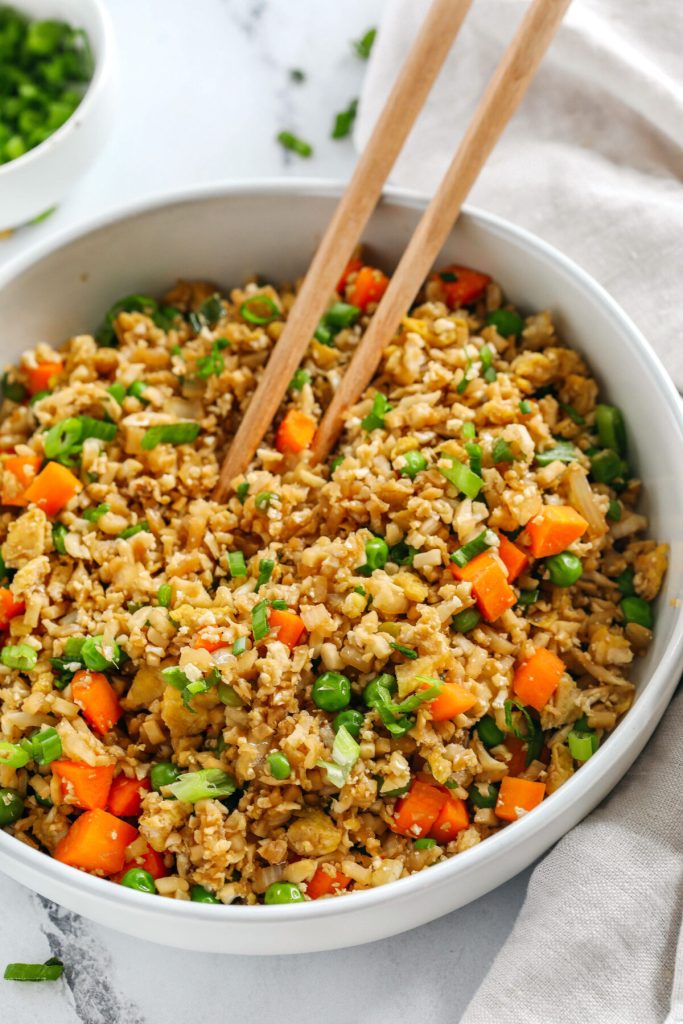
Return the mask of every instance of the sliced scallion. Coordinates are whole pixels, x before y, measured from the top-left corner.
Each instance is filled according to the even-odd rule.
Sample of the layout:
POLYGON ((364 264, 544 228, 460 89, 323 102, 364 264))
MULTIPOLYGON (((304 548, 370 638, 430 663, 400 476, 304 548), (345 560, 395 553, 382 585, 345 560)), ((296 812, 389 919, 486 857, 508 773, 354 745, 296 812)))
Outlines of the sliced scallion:
POLYGON ((232 777, 220 769, 211 768, 182 774, 168 788, 178 800, 194 803, 204 799, 220 799, 230 796, 235 792, 236 784, 232 777))
POLYGON ((232 578, 239 578, 247 576, 247 570, 244 555, 242 551, 234 551, 228 553, 228 563, 230 574, 232 578))
POLYGON ((476 498, 484 484, 483 478, 475 474, 467 467, 452 457, 450 467, 437 466, 438 470, 455 489, 463 493, 469 498, 473 499, 476 498))
POLYGON ((271 559, 262 559, 259 563, 259 569, 255 591, 256 594, 261 587, 269 582, 274 568, 274 561, 271 559))
POLYGON ((270 632, 268 620, 268 601, 262 600, 255 605, 251 613, 253 642, 257 643, 264 639, 270 632))
POLYGON ((450 556, 450 560, 460 567, 463 567, 474 558, 491 547, 495 546, 496 538, 492 531, 486 529, 456 551, 450 556))
POLYGON ((197 438, 201 428, 199 423, 193 422, 182 422, 178 423, 158 425, 148 428, 142 438, 140 445, 144 451, 150 451, 162 443, 177 445, 191 443, 197 438))

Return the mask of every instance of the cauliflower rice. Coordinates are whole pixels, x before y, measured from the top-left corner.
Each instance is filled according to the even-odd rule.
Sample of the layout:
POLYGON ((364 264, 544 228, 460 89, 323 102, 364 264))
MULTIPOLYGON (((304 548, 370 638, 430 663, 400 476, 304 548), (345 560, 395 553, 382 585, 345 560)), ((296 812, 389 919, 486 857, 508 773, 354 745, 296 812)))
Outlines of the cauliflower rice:
MULTIPOLYGON (((616 725, 634 698, 628 668, 652 640, 649 604, 658 593, 667 564, 667 546, 646 538, 647 519, 636 511, 640 488, 620 453, 619 473, 600 471, 617 457, 596 428, 597 385, 582 357, 559 339, 548 311, 520 318, 487 277, 470 296, 450 287, 472 272, 452 267, 432 277, 386 352, 372 385, 350 413, 333 462, 314 466, 309 455, 278 452, 273 430, 224 505, 211 500, 221 460, 295 299, 294 290, 253 283, 224 295, 212 283, 180 282, 158 305, 144 296, 115 307, 98 340, 89 333, 69 339, 59 353, 40 342, 6 376, 0 427, 4 636, 0 681, 0 821, 19 840, 85 870, 174 898, 227 903, 291 902, 365 889, 396 880, 476 845, 562 785, 616 725), (531 532, 550 506, 569 508, 586 522, 563 562, 531 555, 531 532), (450 556, 476 539, 510 601, 490 622, 476 582, 459 577, 450 556), (48 453, 77 480, 76 492, 56 512, 48 499, 24 497, 48 453), (542 707, 524 701, 520 670, 538 651, 550 651, 560 674, 542 707), (97 828, 78 844, 70 832, 80 820, 108 822, 112 850, 99 849, 97 828), (108 423, 105 437, 50 429, 86 418, 108 423), (436 720, 431 711, 449 686, 466 709, 436 720), (451 482, 459 465, 481 480, 473 497, 451 482), (514 543, 524 567, 515 576, 501 559, 501 541, 514 543), (276 612, 291 612, 299 637, 282 643, 276 612), (506 809, 500 787, 506 778, 517 781, 506 809), (170 430, 177 423, 198 425, 197 438, 170 430), (165 439, 150 448, 148 430, 165 439), (105 703, 93 707, 91 685, 105 703)), ((318 422, 380 295, 358 292, 359 265, 348 276, 334 302, 360 300, 347 325, 317 332, 277 421, 293 408, 318 422)))

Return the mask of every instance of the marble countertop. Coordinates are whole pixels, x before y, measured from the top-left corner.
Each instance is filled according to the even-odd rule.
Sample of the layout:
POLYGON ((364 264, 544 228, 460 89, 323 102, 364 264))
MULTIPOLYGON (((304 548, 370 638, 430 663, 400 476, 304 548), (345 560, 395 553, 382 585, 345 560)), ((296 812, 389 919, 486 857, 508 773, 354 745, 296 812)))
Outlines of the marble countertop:
MULTIPOLYGON (((96 165, 47 221, 24 229, 0 244, 0 265, 43 239, 128 201, 199 182, 281 175, 348 177, 355 158, 351 140, 336 142, 329 139, 333 115, 358 95, 364 68, 348 44, 380 19, 382 0, 344 0, 344 4, 305 0, 118 0, 109 4, 120 48, 120 97, 118 122, 96 165), (295 131, 315 145, 315 155, 307 161, 283 152, 273 139, 283 127, 295 131), (288 79, 288 68, 304 68, 307 82, 299 86, 288 79)), ((277 1020, 285 1024, 344 1024, 348 1021, 400 1024, 421 1020, 456 1022, 510 929, 524 897, 528 871, 477 902, 420 929, 371 945, 313 956, 250 958, 188 953, 139 941, 78 918, 0 875, 3 927, 0 931, 0 967, 10 961, 37 962, 59 954, 68 966, 64 979, 53 984, 27 985, 0 981, 0 1020, 21 1023, 49 1017, 51 1024, 182 1024, 198 1019, 277 1020)))

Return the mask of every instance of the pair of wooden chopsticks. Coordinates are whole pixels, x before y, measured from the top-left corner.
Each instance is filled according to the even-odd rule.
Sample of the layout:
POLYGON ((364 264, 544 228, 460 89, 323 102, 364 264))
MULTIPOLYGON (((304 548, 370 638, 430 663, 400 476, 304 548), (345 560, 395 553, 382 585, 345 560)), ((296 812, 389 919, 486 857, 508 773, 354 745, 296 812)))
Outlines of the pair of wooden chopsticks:
MULTIPOLYGON (((225 501, 233 479, 246 469, 269 426, 308 347, 313 333, 380 197, 383 186, 461 26, 472 0, 434 0, 352 177, 317 250, 288 319, 224 461, 214 497, 225 501)), ((530 84, 571 0, 533 0, 485 91, 459 147, 437 191, 421 219, 322 420, 312 446, 313 459, 318 462, 329 453, 342 426, 344 413, 361 395, 377 369, 384 348, 394 336, 404 314, 409 309, 456 221, 463 203, 484 164, 530 84)))

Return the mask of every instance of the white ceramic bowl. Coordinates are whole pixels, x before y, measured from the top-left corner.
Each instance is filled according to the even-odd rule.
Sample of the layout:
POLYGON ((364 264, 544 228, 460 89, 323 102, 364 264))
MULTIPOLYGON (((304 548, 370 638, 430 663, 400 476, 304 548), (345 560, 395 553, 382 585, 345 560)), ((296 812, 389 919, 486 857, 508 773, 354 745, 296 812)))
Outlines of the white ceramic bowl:
POLYGON ((88 35, 95 63, 94 73, 81 102, 70 118, 44 142, 17 159, 0 166, 0 229, 13 228, 25 223, 54 206, 73 188, 81 174, 90 166, 105 141, 113 122, 115 94, 114 79, 114 34, 104 0, 8 0, 12 5, 32 19, 54 18, 66 21, 75 28, 83 28, 88 35))
MULTIPOLYGON (((22 883, 77 912, 136 936, 192 950, 248 954, 311 952, 371 941, 420 925, 477 898, 525 868, 593 808, 617 782, 646 743, 666 707, 681 672, 683 647, 683 605, 680 601, 683 555, 683 479, 680 468, 683 445, 683 419, 678 395, 648 344, 606 292, 577 266, 537 238, 491 215, 471 210, 461 217, 441 256, 489 271, 521 308, 553 310, 563 337, 587 357, 610 399, 624 409, 629 429, 631 456, 645 483, 644 507, 650 517, 652 535, 671 543, 671 565, 658 606, 654 644, 633 672, 639 683, 636 703, 612 735, 582 769, 532 813, 472 849, 416 875, 373 890, 303 905, 221 907, 152 897, 76 871, 24 845, 0 830, 0 868, 22 883)), ((84 233, 71 232, 39 248, 0 275, 0 305, 4 360, 10 360, 40 339, 60 343, 68 334, 96 327, 112 301, 130 292, 159 292, 180 276, 213 279, 230 287, 256 271, 275 281, 293 278, 304 270, 340 193, 336 185, 288 181, 214 187, 131 208, 117 217, 106 217, 84 233)), ((389 190, 365 233, 374 258, 389 271, 395 264, 424 206, 414 195, 389 190)))

